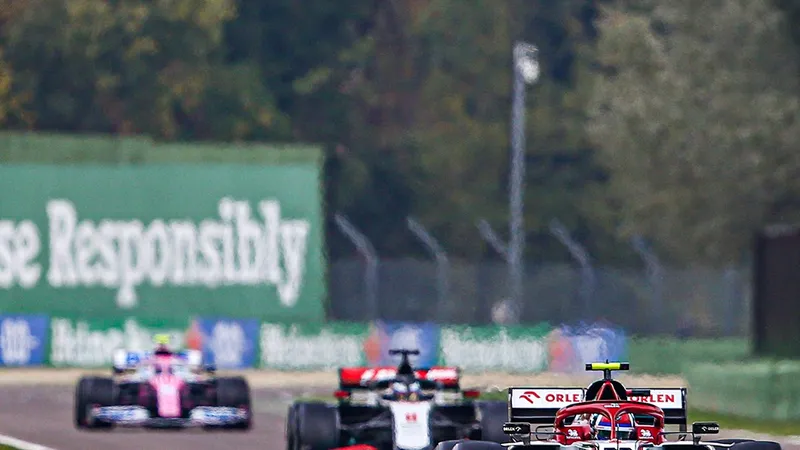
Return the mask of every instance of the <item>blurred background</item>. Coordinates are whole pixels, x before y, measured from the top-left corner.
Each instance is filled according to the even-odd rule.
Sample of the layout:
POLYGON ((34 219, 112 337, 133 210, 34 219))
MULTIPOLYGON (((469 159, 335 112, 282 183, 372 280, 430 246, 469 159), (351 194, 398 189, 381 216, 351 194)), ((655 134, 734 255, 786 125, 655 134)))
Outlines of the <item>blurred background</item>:
MULTIPOLYGON (((786 231, 763 233, 768 225, 796 223, 800 217, 800 1, 792 0, 379 0, 104 0, 1 0, 0 5, 0 261, 0 302, 3 364, 97 367, 108 363, 113 345, 145 346, 154 331, 173 331, 177 343, 228 356, 222 367, 300 369, 387 363, 385 349, 399 345, 423 347, 420 364, 454 364, 477 370, 573 371, 589 360, 629 358, 634 372, 684 374, 687 362, 742 361, 753 354, 797 357, 797 240, 769 241, 786 231)), ((703 374, 710 387, 717 375, 703 374)))

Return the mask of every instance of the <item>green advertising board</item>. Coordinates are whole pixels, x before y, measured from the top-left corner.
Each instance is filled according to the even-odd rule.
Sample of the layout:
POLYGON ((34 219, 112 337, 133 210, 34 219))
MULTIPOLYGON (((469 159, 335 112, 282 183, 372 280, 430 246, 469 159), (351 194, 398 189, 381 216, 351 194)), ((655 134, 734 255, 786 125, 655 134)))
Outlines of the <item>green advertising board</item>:
POLYGON ((548 354, 547 335, 552 331, 552 327, 546 323, 535 327, 491 326, 478 327, 466 326, 445 326, 440 329, 440 352, 442 364, 452 366, 458 366, 467 371, 481 371, 485 370, 526 373, 545 371, 548 366, 548 354))
POLYGON ((342 366, 356 366, 364 364, 364 344, 369 332, 368 324, 348 323, 302 324, 262 323, 260 333, 260 368, 291 370, 333 370, 342 366))
POLYGON ((104 319, 73 319, 53 316, 50 321, 50 339, 48 351, 50 365, 57 367, 82 367, 86 368, 103 367, 111 367, 114 350, 119 349, 138 351, 152 350, 153 344, 153 336, 159 332, 171 335, 171 344, 176 349, 185 347, 187 343, 186 336, 190 329, 191 323, 189 319, 155 320, 138 320, 134 318, 104 319))
POLYGON ((113 319, 124 317, 165 320, 184 319, 191 315, 301 322, 322 321, 325 291, 319 170, 317 164, 243 165, 223 164, 82 165, 35 165, 17 164, 0 166, 0 310, 6 313, 44 313, 55 317, 113 319))

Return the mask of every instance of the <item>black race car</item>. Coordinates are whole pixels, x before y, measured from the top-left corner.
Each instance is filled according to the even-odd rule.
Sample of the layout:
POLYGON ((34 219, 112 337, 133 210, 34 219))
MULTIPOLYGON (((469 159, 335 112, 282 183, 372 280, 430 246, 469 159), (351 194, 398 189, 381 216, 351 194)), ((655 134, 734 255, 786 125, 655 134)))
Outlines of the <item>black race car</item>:
POLYGON ((502 426, 508 415, 506 401, 478 401, 479 392, 475 390, 462 390, 460 386, 460 370, 456 368, 438 367, 412 369, 408 356, 419 354, 418 350, 391 350, 389 354, 402 356, 399 367, 380 367, 376 368, 356 367, 339 369, 340 387, 335 393, 336 403, 296 401, 289 408, 286 429, 288 450, 326 450, 356 446, 360 448, 372 447, 377 450, 392 450, 400 448, 432 449, 438 442, 463 438, 499 442, 510 442, 510 438, 503 433, 502 426))

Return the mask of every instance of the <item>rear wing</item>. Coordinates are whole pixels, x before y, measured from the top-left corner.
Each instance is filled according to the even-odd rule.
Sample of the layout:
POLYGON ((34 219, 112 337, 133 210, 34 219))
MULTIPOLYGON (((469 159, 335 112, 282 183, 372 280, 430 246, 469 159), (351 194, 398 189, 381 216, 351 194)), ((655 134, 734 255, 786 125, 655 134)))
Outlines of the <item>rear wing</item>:
POLYGON ((651 389, 645 388, 635 388, 629 390, 634 394, 638 391, 642 391, 649 392, 649 395, 628 395, 628 401, 637 401, 652 404, 662 409, 665 415, 665 425, 680 425, 681 431, 685 431, 688 424, 687 407, 687 388, 655 388, 651 389))
MULTIPOLYGON (((117 349, 113 351, 112 359, 113 367, 117 372, 135 370, 143 363, 149 360, 154 354, 150 351, 131 351, 123 349, 117 349)), ((187 366, 198 367, 202 365, 202 352, 198 350, 190 350, 177 351, 174 355, 177 359, 184 362, 187 366)))
MULTIPOLYGON (((394 367, 345 367, 339 369, 339 387, 343 390, 368 389, 370 384, 377 381, 387 381, 393 379, 397 374, 397 369, 394 367)), ((460 369, 456 367, 431 367, 429 368, 421 368, 414 371, 416 377, 420 379, 439 383, 444 389, 456 390, 460 389, 460 369)))
POLYGON ((585 394, 585 388, 553 388, 523 387, 512 387, 508 389, 509 422, 525 422, 533 424, 547 424, 552 425, 556 417, 558 410, 569 405, 583 401, 585 394))
MULTIPOLYGON (((553 424, 558 410, 569 405, 584 401, 586 389, 580 388, 521 387, 510 387, 508 391, 509 422, 525 422, 535 424, 553 424)), ((638 401, 655 405, 664 411, 666 425, 681 425, 681 432, 687 427, 687 420, 686 388, 658 388, 654 389, 640 388, 628 389, 628 401, 638 401)))

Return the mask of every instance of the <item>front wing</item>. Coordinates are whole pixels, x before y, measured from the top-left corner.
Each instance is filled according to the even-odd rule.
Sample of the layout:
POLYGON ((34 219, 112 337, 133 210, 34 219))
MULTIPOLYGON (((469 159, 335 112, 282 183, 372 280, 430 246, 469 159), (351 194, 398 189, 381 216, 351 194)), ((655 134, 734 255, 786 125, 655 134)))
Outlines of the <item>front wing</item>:
POLYGON ((217 426, 221 427, 247 423, 251 411, 242 408, 224 407, 198 407, 191 410, 188 418, 174 418, 152 417, 147 409, 139 406, 109 406, 92 408, 89 412, 89 420, 113 424, 124 427, 180 428, 208 426, 213 427, 217 426))
MULTIPOLYGON (((346 431, 355 432, 372 429, 384 429, 391 430, 393 426, 392 412, 386 411, 366 421, 342 425, 342 429, 346 431)), ((451 420, 445 416, 437 414, 430 417, 428 424, 431 429, 444 428, 468 428, 478 426, 473 424, 467 424, 451 420)))

